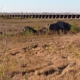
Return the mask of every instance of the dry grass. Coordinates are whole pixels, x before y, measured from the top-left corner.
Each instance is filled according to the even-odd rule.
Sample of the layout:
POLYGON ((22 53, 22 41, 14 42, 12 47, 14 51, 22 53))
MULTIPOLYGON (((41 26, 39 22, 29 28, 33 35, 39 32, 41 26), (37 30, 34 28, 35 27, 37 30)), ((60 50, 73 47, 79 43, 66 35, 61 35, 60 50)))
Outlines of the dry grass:
MULTIPOLYGON (((5 36, 7 35, 0 36, 0 80, 36 80, 80 80, 80 76, 79 78, 80 72, 80 48, 80 33, 72 35, 71 34, 63 35, 54 35, 34 36, 26 36, 22 35, 16 36, 5 36)), ((0 30, 6 31, 6 33, 11 34, 12 34, 17 31, 17 32, 25 26, 31 26, 35 27, 36 23, 37 24, 41 27, 45 26, 46 24, 51 23, 58 21, 59 20, 49 19, 29 19, 11 19, 5 20, 7 19, 0 21, 0 30)), ((70 23, 74 23, 75 22, 79 27, 80 23, 80 20, 62 20, 70 23)))

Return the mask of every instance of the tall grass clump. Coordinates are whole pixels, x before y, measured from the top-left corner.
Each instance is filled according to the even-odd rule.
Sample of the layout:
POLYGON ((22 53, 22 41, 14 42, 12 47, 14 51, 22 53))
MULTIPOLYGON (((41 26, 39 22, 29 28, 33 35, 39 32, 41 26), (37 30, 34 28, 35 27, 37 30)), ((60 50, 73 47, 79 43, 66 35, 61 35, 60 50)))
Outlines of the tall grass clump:
POLYGON ((40 28, 40 27, 37 23, 34 28, 36 29, 34 30, 39 30, 40 28))
POLYGON ((24 29, 26 30, 23 32, 24 35, 29 36, 34 35, 33 31, 28 29, 24 29))
POLYGON ((76 23, 73 23, 71 26, 71 32, 76 33, 80 32, 80 29, 76 23))

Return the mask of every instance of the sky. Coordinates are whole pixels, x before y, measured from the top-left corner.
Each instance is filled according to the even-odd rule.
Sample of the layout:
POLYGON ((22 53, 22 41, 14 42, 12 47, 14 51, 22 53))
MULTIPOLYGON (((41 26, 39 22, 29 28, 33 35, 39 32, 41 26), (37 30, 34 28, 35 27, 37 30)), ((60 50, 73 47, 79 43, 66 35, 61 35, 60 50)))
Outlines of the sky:
POLYGON ((40 13, 45 12, 52 13, 50 12, 55 13, 67 13, 65 12, 70 13, 80 13, 80 0, 0 0, 0 12, 30 12, 30 13, 34 12, 35 13, 40 12, 38 13, 42 12, 40 13))

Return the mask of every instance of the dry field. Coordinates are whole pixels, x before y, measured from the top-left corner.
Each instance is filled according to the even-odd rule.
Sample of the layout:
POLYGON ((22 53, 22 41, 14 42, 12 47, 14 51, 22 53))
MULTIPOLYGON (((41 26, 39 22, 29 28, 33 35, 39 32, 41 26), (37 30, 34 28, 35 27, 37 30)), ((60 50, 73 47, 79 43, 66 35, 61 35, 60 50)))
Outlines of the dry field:
MULTIPOLYGON (((19 30, 23 29, 23 27, 28 26, 34 27, 35 28, 39 28, 43 27, 49 23, 53 23, 59 21, 59 18, 58 20, 56 19, 0 19, 0 31, 2 31, 7 34, 9 35, 5 36, 7 35, 0 35, 0 80, 80 80, 80 33, 75 34, 71 34, 49 35, 43 35, 39 36, 35 35, 31 36, 27 36, 21 35, 17 36, 13 35, 14 36, 8 36, 11 34, 15 34, 19 32, 19 30)), ((80 28, 80 20, 75 20, 77 19, 71 20, 73 19, 67 20, 69 19, 65 20, 63 19, 61 20, 67 22, 71 24, 76 23, 80 28)))

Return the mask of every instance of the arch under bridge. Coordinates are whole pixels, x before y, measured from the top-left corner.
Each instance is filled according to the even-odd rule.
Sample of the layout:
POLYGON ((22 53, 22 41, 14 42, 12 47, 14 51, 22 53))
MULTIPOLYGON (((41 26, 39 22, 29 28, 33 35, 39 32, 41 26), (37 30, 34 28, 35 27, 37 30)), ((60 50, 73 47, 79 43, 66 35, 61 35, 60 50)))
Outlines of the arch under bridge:
POLYGON ((32 19, 36 18, 37 20, 37 18, 42 19, 40 18, 45 19, 43 18, 48 19, 59 19, 57 18, 64 19, 80 19, 80 14, 70 13, 0 13, 0 17, 3 18, 34 18, 32 19))

